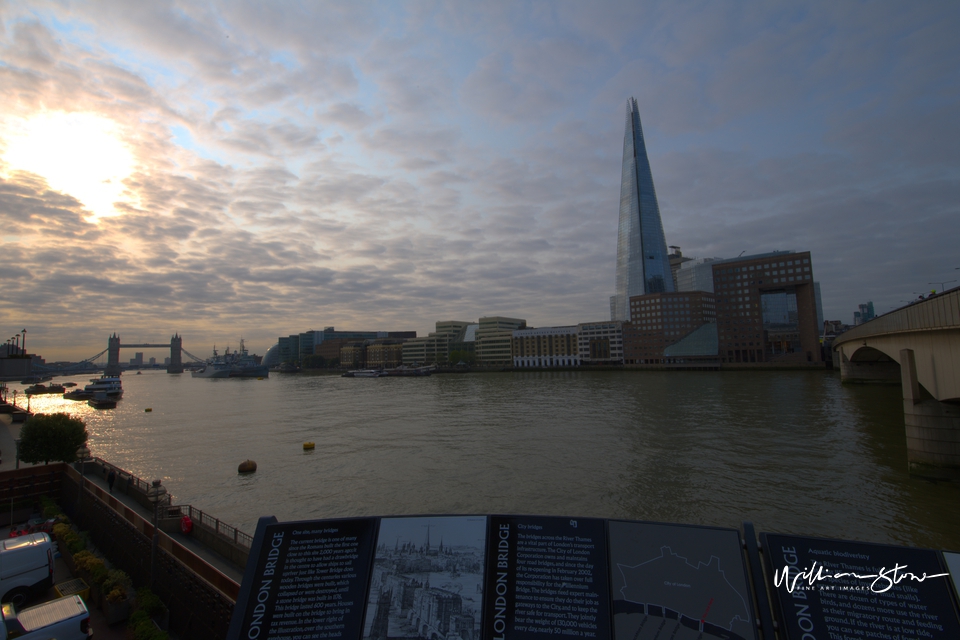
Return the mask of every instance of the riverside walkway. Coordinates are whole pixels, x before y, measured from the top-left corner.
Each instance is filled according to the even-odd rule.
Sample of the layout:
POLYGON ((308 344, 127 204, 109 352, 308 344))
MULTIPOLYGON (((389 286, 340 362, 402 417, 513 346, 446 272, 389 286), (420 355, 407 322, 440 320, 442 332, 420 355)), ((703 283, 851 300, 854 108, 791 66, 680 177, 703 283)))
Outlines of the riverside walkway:
MULTIPOLYGON (((243 569, 229 559, 211 549, 198 541, 195 537, 177 532, 160 531, 160 536, 169 538, 198 556, 238 585, 242 581, 243 569)), ((9 413, 0 415, 0 471, 14 470, 16 466, 16 443, 21 425, 12 423, 9 413)), ((106 478, 96 471, 99 467, 89 463, 85 467, 85 482, 93 484, 144 519, 153 522, 153 512, 137 501, 133 496, 117 491, 110 494, 106 478)), ((20 461, 20 468, 36 466, 20 461)), ((87 486, 87 492, 92 489, 87 486)))

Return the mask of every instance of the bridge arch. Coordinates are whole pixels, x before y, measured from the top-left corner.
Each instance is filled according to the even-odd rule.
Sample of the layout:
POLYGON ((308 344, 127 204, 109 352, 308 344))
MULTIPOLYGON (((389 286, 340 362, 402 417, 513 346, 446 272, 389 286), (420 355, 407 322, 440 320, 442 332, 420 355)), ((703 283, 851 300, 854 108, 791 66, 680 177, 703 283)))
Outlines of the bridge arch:
POLYGON ((833 345, 840 367, 842 382, 901 384, 909 466, 911 470, 926 474, 960 479, 960 287, 889 313, 839 335, 833 345))

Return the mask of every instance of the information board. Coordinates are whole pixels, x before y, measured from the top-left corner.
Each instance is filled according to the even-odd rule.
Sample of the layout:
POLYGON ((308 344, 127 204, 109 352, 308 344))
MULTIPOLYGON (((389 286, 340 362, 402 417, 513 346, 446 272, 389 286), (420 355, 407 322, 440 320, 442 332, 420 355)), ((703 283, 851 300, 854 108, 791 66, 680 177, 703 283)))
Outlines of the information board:
POLYGON ((729 529, 581 518, 496 515, 490 516, 421 516, 278 523, 274 518, 261 518, 228 635, 231 640, 384 640, 404 638, 435 640, 543 640, 559 636, 592 640, 643 640, 647 638, 748 640, 757 638, 753 608, 738 531, 729 529))
POLYGON ((768 582, 773 589, 781 632, 785 631, 787 640, 904 640, 908 639, 953 640, 960 638, 960 625, 947 571, 937 551, 876 544, 774 534, 760 534, 767 561, 768 582))

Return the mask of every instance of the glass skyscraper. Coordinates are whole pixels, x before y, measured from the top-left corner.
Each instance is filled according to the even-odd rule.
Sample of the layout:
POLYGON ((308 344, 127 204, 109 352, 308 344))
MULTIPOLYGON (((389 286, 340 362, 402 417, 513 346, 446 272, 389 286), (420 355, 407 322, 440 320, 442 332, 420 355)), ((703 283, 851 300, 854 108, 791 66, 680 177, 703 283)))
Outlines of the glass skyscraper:
POLYGON ((623 151, 615 295, 610 297, 611 320, 629 320, 628 301, 631 296, 655 293, 674 292, 674 288, 665 238, 642 131, 636 98, 630 98, 627 103, 626 124, 623 151))

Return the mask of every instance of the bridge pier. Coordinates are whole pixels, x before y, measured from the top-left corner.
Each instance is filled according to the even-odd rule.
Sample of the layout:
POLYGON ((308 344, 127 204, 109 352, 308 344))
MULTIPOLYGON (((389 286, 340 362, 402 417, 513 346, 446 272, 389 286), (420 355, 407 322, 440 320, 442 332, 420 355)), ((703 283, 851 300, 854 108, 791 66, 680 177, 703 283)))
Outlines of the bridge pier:
POLYGON ((960 479, 960 405, 938 401, 919 385, 915 353, 912 349, 902 349, 900 353, 901 359, 901 381, 903 392, 904 418, 910 471, 917 474, 941 478, 960 479))

